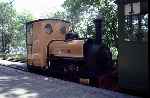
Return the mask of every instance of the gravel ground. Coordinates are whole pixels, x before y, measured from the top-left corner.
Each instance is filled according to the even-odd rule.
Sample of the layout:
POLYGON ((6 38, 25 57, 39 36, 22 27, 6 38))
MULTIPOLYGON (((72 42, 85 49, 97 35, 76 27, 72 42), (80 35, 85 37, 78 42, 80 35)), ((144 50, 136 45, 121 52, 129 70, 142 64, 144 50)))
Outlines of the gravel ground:
POLYGON ((141 98, 139 97, 131 96, 129 95, 111 91, 103 89, 86 86, 74 83, 61 80, 49 77, 46 77, 32 73, 30 73, 22 71, 7 67, 1 66, 0 67, 0 98, 141 98))

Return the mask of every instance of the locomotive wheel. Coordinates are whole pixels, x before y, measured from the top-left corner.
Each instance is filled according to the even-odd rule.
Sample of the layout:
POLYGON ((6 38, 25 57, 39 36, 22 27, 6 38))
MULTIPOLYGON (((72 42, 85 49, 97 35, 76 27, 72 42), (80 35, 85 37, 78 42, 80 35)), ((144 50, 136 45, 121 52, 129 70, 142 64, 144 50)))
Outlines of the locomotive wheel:
POLYGON ((49 69, 48 67, 50 75, 51 76, 55 78, 59 78, 67 81, 79 82, 79 76, 80 78, 79 74, 79 70, 80 70, 79 66, 79 62, 67 61, 67 62, 63 60, 51 60, 53 61, 49 62, 49 67, 48 65, 49 69))
POLYGON ((71 64, 66 66, 65 65, 64 78, 66 80, 68 80, 74 82, 79 82, 79 68, 78 64, 71 64))
POLYGON ((55 78, 58 78, 63 79, 63 74, 64 68, 60 62, 56 60, 57 61, 53 61, 49 62, 48 71, 50 73, 50 77, 51 76, 55 78))

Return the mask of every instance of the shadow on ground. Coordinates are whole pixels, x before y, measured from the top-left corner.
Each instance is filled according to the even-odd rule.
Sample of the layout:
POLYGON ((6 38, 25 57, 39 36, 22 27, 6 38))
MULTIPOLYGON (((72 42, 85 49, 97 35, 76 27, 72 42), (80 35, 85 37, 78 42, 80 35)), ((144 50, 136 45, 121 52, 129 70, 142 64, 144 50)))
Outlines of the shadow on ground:
POLYGON ((82 85, 61 80, 49 77, 47 77, 39 75, 32 73, 30 73, 14 69, 2 66, 0 66, 0 98, 137 98, 137 97, 126 95, 128 94, 123 94, 116 92, 109 91, 104 89, 100 89, 92 87, 82 85))

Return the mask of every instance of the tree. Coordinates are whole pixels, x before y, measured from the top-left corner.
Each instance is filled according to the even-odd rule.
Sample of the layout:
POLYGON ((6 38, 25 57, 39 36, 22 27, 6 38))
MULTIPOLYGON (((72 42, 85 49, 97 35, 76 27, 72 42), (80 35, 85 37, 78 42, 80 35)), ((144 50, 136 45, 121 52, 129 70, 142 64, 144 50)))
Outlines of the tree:
POLYGON ((14 8, 8 3, 6 2, 0 2, 0 14, 1 12, 0 17, 0 41, 1 39, 0 43, 2 47, 1 46, 0 51, 3 57, 4 60, 5 58, 5 54, 9 53, 9 49, 13 34, 14 34, 15 30, 15 24, 14 26, 15 22, 15 16, 16 16, 14 8))
POLYGON ((33 15, 28 12, 28 11, 24 11, 20 13, 16 13, 15 22, 15 32, 13 36, 13 40, 11 42, 11 49, 9 57, 10 57, 10 59, 13 54, 13 58, 16 59, 24 59, 26 56, 26 24, 25 26, 26 22, 33 21, 31 20, 36 19, 32 16, 33 15))
POLYGON ((26 30, 25 26, 26 22, 27 22, 31 21, 35 19, 32 15, 32 14, 26 11, 20 13, 19 14, 18 12, 15 18, 16 22, 15 20, 15 29, 16 31, 13 37, 12 45, 14 48, 21 47, 25 48, 26 46, 26 33, 25 28, 26 30))
POLYGON ((25 48, 26 44, 26 36, 25 27, 25 23, 34 19, 34 18, 31 14, 26 11, 25 11, 21 13, 16 13, 15 9, 13 7, 10 3, 6 2, 0 2, 0 31, 0 55, 2 55, 4 60, 5 59, 6 59, 7 54, 9 54, 12 50, 10 49, 21 48, 19 47, 24 48, 25 48))

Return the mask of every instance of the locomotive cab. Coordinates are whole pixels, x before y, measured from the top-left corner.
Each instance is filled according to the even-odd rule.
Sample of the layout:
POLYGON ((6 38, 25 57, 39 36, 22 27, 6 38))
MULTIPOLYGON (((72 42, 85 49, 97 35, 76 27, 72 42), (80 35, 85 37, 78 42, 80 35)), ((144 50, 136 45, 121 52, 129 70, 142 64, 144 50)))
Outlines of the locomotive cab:
POLYGON ((68 31, 69 32, 70 27, 70 23, 66 21, 57 19, 40 19, 38 20, 31 21, 27 23, 26 24, 27 41, 27 64, 29 69, 35 68, 42 69, 48 68, 47 57, 48 51, 47 49, 48 43, 54 40, 60 40, 64 41, 65 39, 65 35, 68 31))

